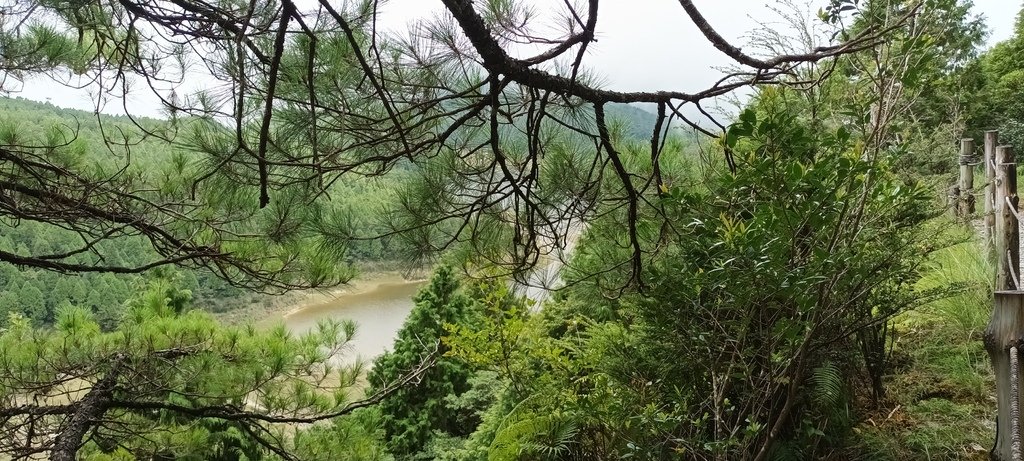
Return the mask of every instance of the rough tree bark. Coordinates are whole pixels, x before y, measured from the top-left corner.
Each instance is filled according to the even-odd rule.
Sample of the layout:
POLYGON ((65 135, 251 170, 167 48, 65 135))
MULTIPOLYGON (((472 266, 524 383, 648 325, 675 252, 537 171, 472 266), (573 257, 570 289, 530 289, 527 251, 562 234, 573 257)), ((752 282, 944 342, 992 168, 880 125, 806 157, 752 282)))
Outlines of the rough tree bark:
POLYGON ((53 461, 75 461, 77 453, 86 434, 95 427, 95 422, 100 419, 110 407, 124 358, 123 354, 119 354, 114 360, 110 370, 97 382, 76 406, 76 410, 64 427, 55 438, 50 458, 53 461))

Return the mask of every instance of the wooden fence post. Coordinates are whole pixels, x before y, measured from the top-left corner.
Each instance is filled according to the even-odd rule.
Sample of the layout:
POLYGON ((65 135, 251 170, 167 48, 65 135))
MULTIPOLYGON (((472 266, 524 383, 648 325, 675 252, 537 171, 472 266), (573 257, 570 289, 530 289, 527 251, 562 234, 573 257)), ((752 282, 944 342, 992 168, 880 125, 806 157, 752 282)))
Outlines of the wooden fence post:
POLYGON ((959 211, 958 216, 966 220, 972 215, 975 210, 975 199, 973 193, 973 187, 974 183, 973 176, 974 167, 971 163, 975 147, 975 143, 973 139, 962 139, 959 160, 960 169, 959 182, 959 191, 960 199, 958 202, 959 211))
POLYGON ((1016 215, 1018 207, 1016 165, 1012 148, 1008 146, 999 146, 996 150, 996 180, 997 184, 995 209, 997 210, 996 223, 996 265, 997 271, 995 283, 995 291, 1018 290, 1017 282, 1020 269, 1019 230, 1019 224, 1016 215))
POLYGON ((959 184, 955 184, 950 187, 948 193, 948 204, 952 210, 954 219, 959 220, 960 218, 961 207, 960 206, 960 189, 959 184))
POLYGON ((997 415, 997 430, 994 446, 991 452, 991 459, 1001 461, 1013 461, 1020 455, 1020 437, 1021 431, 1020 404, 1013 394, 1018 393, 1022 384, 1019 363, 1019 354, 1018 348, 1024 345, 1021 341, 1024 330, 1024 291, 996 291, 994 297, 994 310, 984 335, 984 343, 991 360, 996 379, 997 415), (1018 366, 1016 370, 1011 366, 1011 362, 1018 366))
POLYGON ((984 140, 984 150, 983 157, 985 176, 984 213, 985 232, 984 232, 986 248, 990 255, 994 253, 995 215, 995 169, 994 165, 996 148, 998 144, 998 131, 995 130, 985 131, 984 140))

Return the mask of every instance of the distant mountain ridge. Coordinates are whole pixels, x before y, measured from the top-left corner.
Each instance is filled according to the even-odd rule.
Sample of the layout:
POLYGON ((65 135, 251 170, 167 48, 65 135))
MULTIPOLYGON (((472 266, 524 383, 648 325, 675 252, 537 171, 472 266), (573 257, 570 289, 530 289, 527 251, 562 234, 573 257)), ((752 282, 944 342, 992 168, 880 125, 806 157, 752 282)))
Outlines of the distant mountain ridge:
POLYGON ((619 122, 624 124, 624 133, 627 137, 639 140, 646 139, 650 139, 657 121, 657 115, 641 108, 628 104, 615 103, 606 106, 606 118, 619 122))
MULTIPOLYGON (((18 97, 0 97, 0 112, 14 111, 31 113, 36 122, 48 119, 52 122, 61 119, 66 121, 69 117, 75 119, 81 124, 81 128, 87 131, 98 130, 99 126, 96 122, 96 114, 88 111, 62 107, 49 102, 44 102, 18 97)), ((606 106, 606 116, 611 122, 623 124, 624 134, 628 137, 637 140, 650 139, 657 120, 657 115, 645 109, 629 104, 614 103, 606 106)), ((129 118, 123 115, 101 114, 101 118, 112 122, 131 123, 129 118)), ((136 117, 137 122, 158 123, 164 120, 147 117, 136 117)))

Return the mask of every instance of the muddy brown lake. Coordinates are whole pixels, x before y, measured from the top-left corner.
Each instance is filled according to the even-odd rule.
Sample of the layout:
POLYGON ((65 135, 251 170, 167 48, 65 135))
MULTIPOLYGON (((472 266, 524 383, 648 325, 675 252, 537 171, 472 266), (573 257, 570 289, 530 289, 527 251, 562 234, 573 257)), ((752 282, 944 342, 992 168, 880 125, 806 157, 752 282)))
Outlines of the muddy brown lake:
POLYGON ((352 348, 341 361, 349 362, 357 357, 370 361, 391 347, 397 334, 414 305, 412 298, 426 282, 422 280, 405 281, 392 276, 381 280, 362 281, 356 286, 341 292, 334 293, 294 309, 282 315, 268 320, 273 322, 282 321, 292 333, 301 334, 315 327, 321 319, 352 320, 357 324, 356 335, 350 344, 352 348))

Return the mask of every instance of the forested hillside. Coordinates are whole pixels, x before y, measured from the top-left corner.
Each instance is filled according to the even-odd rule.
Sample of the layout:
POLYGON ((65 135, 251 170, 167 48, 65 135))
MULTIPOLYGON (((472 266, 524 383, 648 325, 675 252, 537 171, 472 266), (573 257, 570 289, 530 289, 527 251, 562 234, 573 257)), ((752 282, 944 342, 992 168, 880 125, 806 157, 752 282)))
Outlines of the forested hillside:
MULTIPOLYGON (((162 140, 145 137, 128 117, 98 116, 87 112, 60 108, 50 104, 3 97, 0 101, 0 132, 5 145, 69 144, 72 160, 83 167, 116 171, 123 167, 131 168, 123 174, 131 174, 171 163, 180 152, 162 140), (122 137, 107 141, 105 133, 122 137)), ((8 313, 22 313, 36 325, 52 324, 55 314, 61 307, 73 305, 90 309, 105 328, 112 328, 120 320, 125 302, 137 293, 145 282, 143 275, 104 273, 65 274, 38 268, 22 267, 2 261, 0 268, 0 323, 6 324, 8 313)), ((83 242, 83 236, 57 227, 27 220, 15 220, 0 235, 0 249, 17 254, 60 254, 75 251, 83 242)), ((139 238, 122 238, 97 242, 98 252, 84 251, 72 257, 71 261, 84 263, 96 259, 101 253, 106 263, 114 266, 129 267, 151 260, 154 252, 147 242, 139 238)), ((243 294, 207 271, 181 269, 163 273, 160 277, 172 277, 212 307, 243 294)), ((143 119, 138 123, 154 126, 167 125, 162 121, 143 119)))
MULTIPOLYGON (((732 43, 692 0, 670 2, 680 23, 729 64, 704 87, 653 88, 624 92, 594 80, 590 67, 604 38, 609 1, 557 2, 438 0, 439 11, 396 31, 381 25, 379 2, 13 0, 0 19, 0 88, 35 79, 81 87, 116 102, 130 86, 158 101, 166 119, 112 117, 19 99, 0 99, 0 458, 72 460, 351 460, 355 461, 802 460, 983 459, 993 442, 994 380, 980 339, 991 305, 992 266, 969 219, 950 219, 948 188, 960 163, 959 140, 995 128, 1024 150, 1024 15, 1011 39, 985 50, 986 25, 968 0, 822 0, 810 10, 786 1, 768 9, 780 20, 748 34, 751 44, 732 43), (245 306, 261 295, 349 288, 338 304, 363 302, 365 330, 340 307, 291 305, 269 317, 220 324, 211 313, 245 306), (426 269, 432 273, 402 311, 350 282, 362 268, 426 269), (355 346, 365 337, 394 344, 358 358, 355 346), (710 107, 737 102, 735 116, 714 116, 710 107), (282 323, 296 313, 307 315, 306 323, 282 323)), ((754 7, 735 0, 737 14, 754 7)))
MULTIPOLYGON (((125 166, 128 175, 161 170, 175 162, 200 161, 173 140, 182 138, 187 128, 181 125, 173 126, 167 121, 143 118, 132 120, 125 116, 98 115, 20 98, 0 98, 0 136, 7 145, 69 143, 76 161, 89 167, 115 171, 125 166), (162 137, 144 133, 136 124, 158 132, 162 137)), ((126 301, 137 293, 146 282, 144 275, 104 273, 64 274, 36 268, 22 268, 0 261, 0 325, 12 311, 22 313, 38 325, 52 323, 56 312, 63 306, 76 305, 92 310, 106 329, 117 325, 126 301)), ((385 232, 378 219, 395 188, 402 181, 400 169, 382 180, 367 180, 335 183, 328 193, 331 209, 345 211, 344 217, 355 222, 348 224, 370 237, 385 232)), ((166 271, 157 276, 173 278, 181 287, 191 292, 197 305, 215 313, 258 302, 258 297, 231 285, 207 270, 186 269, 166 271)), ((30 221, 22 221, 0 233, 0 249, 19 254, 60 254, 76 250, 82 243, 82 237, 72 232, 30 221)), ((107 264, 124 267, 136 266, 152 259, 154 254, 145 241, 136 237, 97 242, 99 252, 86 251, 69 259, 74 262, 91 261, 101 254, 107 264)), ((402 261, 389 239, 368 239, 350 243, 346 253, 346 261, 378 268, 400 268, 414 263, 402 261)), ((639 109, 623 105, 608 111, 630 136, 639 137, 653 129, 654 115, 639 109)))

